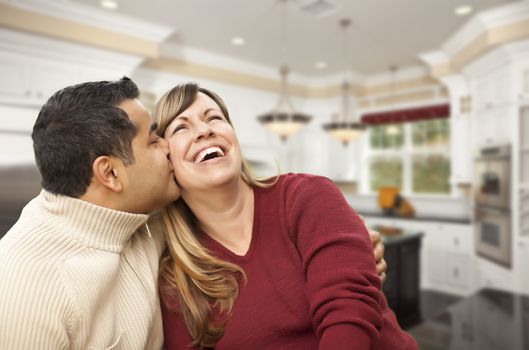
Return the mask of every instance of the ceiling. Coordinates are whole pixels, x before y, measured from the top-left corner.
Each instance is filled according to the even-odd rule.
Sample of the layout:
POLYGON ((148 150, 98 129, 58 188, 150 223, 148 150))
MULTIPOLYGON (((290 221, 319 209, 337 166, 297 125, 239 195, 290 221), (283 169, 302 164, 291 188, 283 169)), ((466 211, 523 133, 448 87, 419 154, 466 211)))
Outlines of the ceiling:
MULTIPOLYGON (((116 0, 119 6, 116 12, 175 28, 175 33, 166 41, 179 47, 200 49, 242 60, 277 68, 285 60, 294 72, 309 76, 322 76, 339 73, 348 68, 365 75, 388 71, 390 65, 407 66, 419 63, 418 54, 437 49, 475 13, 515 1, 511 0, 389 0, 354 1, 350 0, 288 0, 286 8, 281 0, 116 0), (314 2, 324 1, 333 5, 335 9, 329 14, 319 17, 304 10, 301 6, 314 2), (461 17, 454 15, 454 9, 461 4, 469 4, 475 11, 470 15, 461 17), (339 22, 341 18, 351 18, 352 24, 347 31, 340 29, 339 22), (233 46, 230 39, 235 36, 242 36, 246 42, 243 46, 233 46), (327 62, 327 69, 317 69, 314 64, 319 61, 327 62), (347 46, 349 61, 345 59, 344 50, 347 46), (344 33, 349 44, 344 45, 344 33)), ((69 0, 98 7, 100 0, 69 0)))

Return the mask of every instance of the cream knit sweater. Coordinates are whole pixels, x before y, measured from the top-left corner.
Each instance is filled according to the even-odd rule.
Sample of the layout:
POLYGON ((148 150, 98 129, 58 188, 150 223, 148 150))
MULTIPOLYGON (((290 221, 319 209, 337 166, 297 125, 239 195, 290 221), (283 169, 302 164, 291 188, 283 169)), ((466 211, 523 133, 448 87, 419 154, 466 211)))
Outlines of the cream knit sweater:
POLYGON ((76 199, 43 191, 25 207, 18 221, 0 242, 0 349, 10 350, 25 349, 31 350, 52 349, 160 349, 163 344, 162 326, 157 288, 158 264, 163 246, 163 237, 160 229, 152 230, 157 236, 151 236, 146 226, 148 215, 133 214, 111 210, 76 199))

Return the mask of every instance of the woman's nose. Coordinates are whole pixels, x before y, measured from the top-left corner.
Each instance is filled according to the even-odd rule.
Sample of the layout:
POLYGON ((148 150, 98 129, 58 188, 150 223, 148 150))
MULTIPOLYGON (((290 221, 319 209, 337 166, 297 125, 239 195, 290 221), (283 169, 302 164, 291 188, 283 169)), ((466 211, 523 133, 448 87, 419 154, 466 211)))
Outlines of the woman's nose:
POLYGON ((200 139, 209 137, 209 136, 213 135, 213 131, 208 123, 204 122, 200 121, 202 122, 197 123, 195 127, 196 136, 196 140, 200 140, 200 139))

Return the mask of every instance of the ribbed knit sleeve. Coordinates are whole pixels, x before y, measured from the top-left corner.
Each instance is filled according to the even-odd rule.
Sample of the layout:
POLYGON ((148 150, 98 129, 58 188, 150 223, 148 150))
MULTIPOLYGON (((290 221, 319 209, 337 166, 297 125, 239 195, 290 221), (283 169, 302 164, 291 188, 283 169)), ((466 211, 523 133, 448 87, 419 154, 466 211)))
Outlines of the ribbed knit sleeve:
POLYGON ((286 186, 284 202, 286 216, 285 220, 291 237, 296 245, 301 259, 306 280, 306 292, 320 349, 378 349, 379 333, 383 323, 380 305, 380 281, 376 273, 375 263, 368 233, 362 221, 345 200, 338 188, 328 179, 312 176, 297 176, 286 186))

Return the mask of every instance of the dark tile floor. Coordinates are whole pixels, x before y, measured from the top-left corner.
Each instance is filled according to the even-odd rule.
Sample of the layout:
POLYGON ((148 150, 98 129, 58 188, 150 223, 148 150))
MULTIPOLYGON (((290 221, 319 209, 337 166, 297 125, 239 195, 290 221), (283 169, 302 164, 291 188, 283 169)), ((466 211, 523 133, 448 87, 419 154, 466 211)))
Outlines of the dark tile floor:
MULTIPOLYGON (((451 305, 461 300, 462 298, 458 296, 453 295, 430 290, 421 290, 420 295, 420 303, 421 317, 422 321, 429 320, 433 318, 445 310, 451 305)), ((405 329, 410 329, 418 324, 412 324, 405 327, 405 329)))

